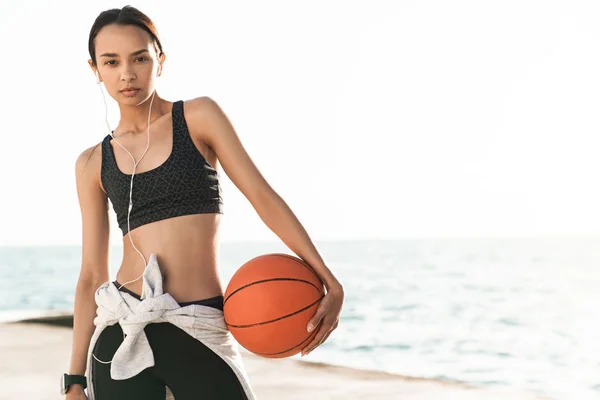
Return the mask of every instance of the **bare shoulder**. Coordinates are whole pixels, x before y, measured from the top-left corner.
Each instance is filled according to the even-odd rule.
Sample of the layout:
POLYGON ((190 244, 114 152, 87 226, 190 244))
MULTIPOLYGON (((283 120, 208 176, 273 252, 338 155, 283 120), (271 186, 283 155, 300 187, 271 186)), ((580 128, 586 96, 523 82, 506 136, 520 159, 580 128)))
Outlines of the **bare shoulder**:
POLYGON ((201 96, 189 100, 185 102, 185 108, 186 118, 196 130, 205 131, 210 124, 218 123, 219 121, 227 118, 221 107, 216 100, 208 96, 201 96))
POLYGON ((203 117, 209 116, 222 111, 218 103, 212 98, 208 96, 201 96, 189 100, 185 102, 186 111, 188 111, 196 116, 202 115, 203 117))
POLYGON ((228 117, 220 105, 216 100, 208 96, 200 96, 185 102, 185 107, 186 119, 188 123, 188 127, 191 135, 210 146, 214 148, 219 137, 223 137, 223 130, 233 132, 233 127, 228 117))
POLYGON ((102 147, 100 142, 83 150, 76 158, 75 169, 77 184, 79 185, 84 182, 88 184, 97 184, 104 193, 104 189, 101 184, 100 179, 100 173, 102 158, 102 147))

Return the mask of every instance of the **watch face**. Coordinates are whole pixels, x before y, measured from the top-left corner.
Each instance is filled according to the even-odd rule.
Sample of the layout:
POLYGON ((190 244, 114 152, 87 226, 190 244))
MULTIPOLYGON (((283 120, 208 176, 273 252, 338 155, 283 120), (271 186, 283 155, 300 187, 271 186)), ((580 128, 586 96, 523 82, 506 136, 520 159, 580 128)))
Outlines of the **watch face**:
POLYGON ((62 395, 66 394, 65 381, 65 375, 67 374, 63 374, 62 376, 61 374, 60 385, 60 392, 62 395))

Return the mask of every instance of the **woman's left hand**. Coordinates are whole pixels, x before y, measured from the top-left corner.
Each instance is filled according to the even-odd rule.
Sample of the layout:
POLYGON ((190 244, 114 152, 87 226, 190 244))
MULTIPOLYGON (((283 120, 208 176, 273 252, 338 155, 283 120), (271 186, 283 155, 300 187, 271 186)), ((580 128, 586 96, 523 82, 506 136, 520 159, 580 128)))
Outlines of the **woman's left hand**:
POLYGON ((337 328, 344 299, 344 293, 342 285, 337 282, 327 293, 323 298, 315 314, 307 326, 307 331, 312 332, 316 327, 318 330, 312 341, 301 350, 301 355, 306 356, 325 341, 332 332, 337 328))

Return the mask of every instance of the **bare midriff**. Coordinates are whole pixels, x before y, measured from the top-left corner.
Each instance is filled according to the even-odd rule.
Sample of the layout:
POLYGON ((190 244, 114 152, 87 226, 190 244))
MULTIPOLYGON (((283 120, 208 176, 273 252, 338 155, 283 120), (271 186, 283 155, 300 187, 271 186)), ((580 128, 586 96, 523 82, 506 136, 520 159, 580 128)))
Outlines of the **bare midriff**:
MULTIPOLYGON (((215 297, 223 294, 223 289, 218 269, 218 233, 220 218, 220 214, 196 214, 181 216, 153 222, 131 230, 131 238, 137 248, 148 261, 152 253, 157 254, 157 259, 163 278, 163 291, 170 294, 178 302, 186 302, 215 297)), ((142 258, 132 245, 128 234, 123 237, 123 260, 116 276, 117 280, 121 285, 137 278, 144 272, 145 266, 142 258)), ((142 277, 138 280, 127 284, 123 286, 139 295, 142 291, 142 277)))

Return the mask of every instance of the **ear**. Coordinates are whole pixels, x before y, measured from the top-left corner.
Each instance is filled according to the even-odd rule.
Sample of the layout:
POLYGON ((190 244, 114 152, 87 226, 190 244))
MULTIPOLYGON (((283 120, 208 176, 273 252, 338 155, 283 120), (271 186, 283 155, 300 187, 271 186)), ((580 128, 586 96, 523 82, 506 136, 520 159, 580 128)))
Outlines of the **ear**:
POLYGON ((163 65, 165 61, 166 57, 166 56, 163 52, 159 58, 159 67, 157 72, 157 76, 158 76, 162 75, 163 65))
POLYGON ((88 63, 94 74, 96 78, 96 80, 101 82, 101 81, 98 70, 97 69, 93 64, 92 60, 90 59, 89 58, 88 63))

